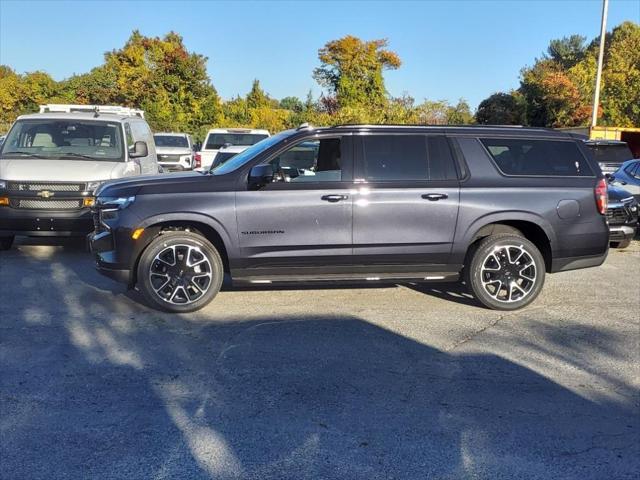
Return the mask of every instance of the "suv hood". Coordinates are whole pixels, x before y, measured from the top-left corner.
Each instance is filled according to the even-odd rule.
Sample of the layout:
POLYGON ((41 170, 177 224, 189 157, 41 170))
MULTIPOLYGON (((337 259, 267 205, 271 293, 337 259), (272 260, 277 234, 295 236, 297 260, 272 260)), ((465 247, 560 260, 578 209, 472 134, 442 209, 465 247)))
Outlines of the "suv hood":
POLYGON ((184 173, 177 173, 141 176, 112 181, 105 184, 96 191, 96 196, 103 196, 116 197, 136 195, 149 195, 156 194, 160 195, 181 194, 214 191, 230 191, 234 189, 237 182, 235 178, 226 178, 222 176, 207 175, 196 172, 186 172, 184 173))
POLYGON ((62 181, 81 182, 107 180, 125 175, 133 175, 138 171, 134 162, 112 162, 99 160, 95 161, 85 160, 43 160, 30 158, 10 159, 0 159, 0 179, 5 180, 52 181, 62 181))

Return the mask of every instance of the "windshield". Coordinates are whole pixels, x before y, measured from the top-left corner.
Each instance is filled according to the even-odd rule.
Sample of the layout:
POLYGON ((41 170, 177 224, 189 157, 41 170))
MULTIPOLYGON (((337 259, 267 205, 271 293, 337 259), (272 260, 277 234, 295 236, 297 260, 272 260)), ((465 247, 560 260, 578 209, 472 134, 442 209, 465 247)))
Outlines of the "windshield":
POLYGON ((1 156, 7 158, 71 159, 101 160, 114 161, 124 161, 124 153, 120 124, 103 121, 81 120, 35 119, 17 121, 2 144, 1 156))
POLYGON ((257 155, 263 152, 272 146, 276 144, 293 133, 292 131, 284 131, 271 137, 266 138, 243 151, 235 155, 225 163, 212 169, 212 173, 215 175, 223 175, 234 171, 253 159, 257 155))
POLYGON ((622 163, 633 158, 633 154, 626 143, 622 144, 594 144, 587 144, 595 157, 596 161, 604 163, 622 163))
POLYGON ((233 145, 248 146, 253 145, 269 136, 265 134, 252 134, 230 133, 212 133, 208 135, 206 142, 205 149, 209 150, 214 149, 218 149, 225 145, 233 145))
POLYGON ((182 136, 172 135, 154 135, 154 139, 156 147, 164 147, 189 148, 188 142, 186 137, 182 136))

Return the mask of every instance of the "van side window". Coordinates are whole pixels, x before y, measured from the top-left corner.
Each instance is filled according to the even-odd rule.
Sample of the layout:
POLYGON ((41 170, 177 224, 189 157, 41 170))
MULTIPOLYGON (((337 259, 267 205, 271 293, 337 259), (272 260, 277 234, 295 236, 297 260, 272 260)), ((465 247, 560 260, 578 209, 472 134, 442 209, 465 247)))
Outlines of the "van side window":
POLYGON ((363 137, 363 147, 365 178, 369 181, 419 181, 456 179, 457 175, 452 154, 446 138, 441 135, 372 135, 363 137))
POLYGON ((540 176, 593 176, 593 172, 574 141, 564 141, 498 138, 483 138, 480 139, 502 173, 509 175, 540 176))

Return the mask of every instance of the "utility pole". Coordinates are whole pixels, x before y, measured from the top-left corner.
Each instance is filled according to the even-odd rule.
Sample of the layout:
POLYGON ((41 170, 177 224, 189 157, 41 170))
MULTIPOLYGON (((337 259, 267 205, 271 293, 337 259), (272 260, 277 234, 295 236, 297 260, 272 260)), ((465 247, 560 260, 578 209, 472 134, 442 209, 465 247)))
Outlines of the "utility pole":
POLYGON ((602 71, 604 52, 606 32, 606 26, 609 0, 603 0, 600 40, 599 52, 595 85, 592 118, 591 126, 596 128, 597 122, 598 108, 599 104, 600 88, 602 71))

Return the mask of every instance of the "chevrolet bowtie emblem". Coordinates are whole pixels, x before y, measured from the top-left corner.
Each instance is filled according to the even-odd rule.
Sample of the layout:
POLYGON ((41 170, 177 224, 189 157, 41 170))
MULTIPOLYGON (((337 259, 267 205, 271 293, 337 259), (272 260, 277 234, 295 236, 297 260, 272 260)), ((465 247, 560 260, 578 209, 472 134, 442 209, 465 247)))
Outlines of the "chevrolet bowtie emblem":
POLYGON ((48 191, 49 190, 45 190, 38 192, 38 194, 37 195, 45 199, 47 199, 53 196, 54 196, 54 192, 48 191))

